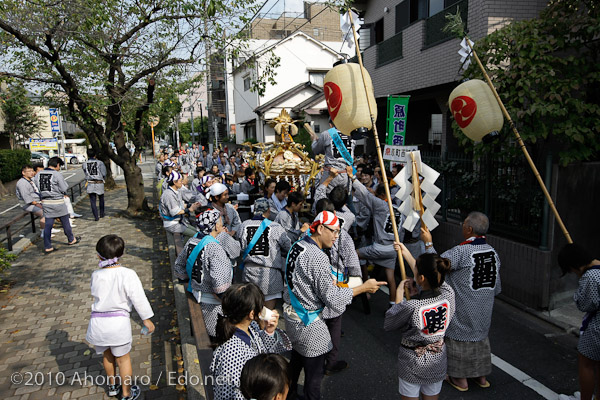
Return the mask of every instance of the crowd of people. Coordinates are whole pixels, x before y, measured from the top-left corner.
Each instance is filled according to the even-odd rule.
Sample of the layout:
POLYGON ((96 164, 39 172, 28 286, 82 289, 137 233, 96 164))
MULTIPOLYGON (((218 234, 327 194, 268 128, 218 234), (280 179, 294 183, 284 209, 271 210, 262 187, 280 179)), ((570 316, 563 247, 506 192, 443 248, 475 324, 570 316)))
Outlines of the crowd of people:
MULTIPOLYGON (((490 329, 494 298, 501 291, 499 254, 486 240, 490 220, 483 213, 472 211, 461 224, 462 242, 438 255, 427 227, 417 224, 413 231, 404 230, 400 199, 392 198, 394 213, 390 213, 383 175, 373 158, 354 158, 354 141, 332 129, 313 139, 312 152, 325 155, 325 166, 307 197, 284 179, 264 176, 251 168, 242 151, 202 151, 195 145, 159 154, 156 170, 160 200, 158 209, 165 230, 174 236, 177 255, 174 273, 200 305, 207 332, 215 347, 211 368, 216 399, 320 399, 322 378, 350 367, 339 355, 343 313, 358 295, 369 314, 370 295, 387 285, 390 297, 382 329, 398 331, 398 390, 402 400, 438 399, 444 381, 457 391, 468 392, 470 383, 488 389, 491 370, 490 329), (399 282, 399 254, 404 259, 411 276, 399 282), (240 200, 249 205, 248 218, 240 218, 240 200), (303 394, 298 393, 298 379, 304 370, 303 394), (399 240, 394 236, 391 217, 398 228, 399 240), (280 316, 285 320, 285 329, 278 328, 280 316)), ((103 363, 109 379, 109 394, 127 400, 138 398, 140 390, 122 379, 131 375, 131 331, 123 325, 134 307, 149 334, 155 329, 150 319, 153 314, 136 273, 118 263, 126 244, 115 234, 102 237, 96 246, 100 268, 92 276, 93 309, 87 339, 103 357, 103 363), (121 380, 116 379, 117 366, 121 380)), ((576 297, 577 305, 589 313, 580 344, 580 374, 583 399, 590 400, 594 389, 594 373, 599 361, 596 311, 598 307, 599 262, 579 248, 566 248, 558 258, 564 272, 575 272, 584 281, 576 297)), ((45 252, 56 251, 50 244, 52 221, 59 217, 71 245, 79 241, 71 232, 59 159, 50 159, 49 168, 37 173, 27 166, 16 189, 25 209, 43 216, 45 252)), ((103 181, 106 171, 92 153, 84 167, 94 219, 104 216, 103 181)), ((399 171, 396 166, 393 171, 385 171, 392 194, 399 190, 392 179, 399 171)))
MULTIPOLYGON (((385 285, 390 290, 384 330, 399 330, 399 392, 403 399, 437 399, 444 380, 458 391, 468 391, 469 380, 484 388, 491 386, 486 377, 491 371, 491 354, 488 336, 494 298, 500 291, 500 259, 485 237, 489 223, 485 214, 473 212, 463 221, 463 243, 437 256, 429 231, 419 223, 412 232, 401 228, 405 218, 399 210, 401 201, 393 196, 393 214, 399 233, 399 242, 395 239, 381 169, 372 157, 354 158, 354 141, 332 129, 312 138, 313 154, 324 154, 325 166, 306 196, 281 177, 268 177, 251 168, 242 151, 214 151, 211 155, 194 146, 160 154, 156 169, 161 195, 159 210, 165 230, 174 235, 178 255, 175 265, 175 274, 200 304, 208 333, 215 346, 211 372, 215 377, 226 377, 227 384, 214 386, 216 399, 289 398, 320 399, 322 377, 342 371, 350 365, 338 356, 343 314, 354 297, 361 296, 366 313, 370 312, 370 295, 385 285), (290 361, 273 356, 269 364, 280 371, 273 376, 284 376, 277 387, 286 389, 260 395, 245 386, 243 372, 254 373, 247 365, 266 353, 287 353, 290 361), (410 267, 411 278, 399 283, 399 252, 410 267), (240 218, 239 201, 229 201, 233 197, 247 199, 242 204, 251 206, 248 218, 240 218), (298 393, 298 379, 304 370, 303 393, 298 393), (285 320, 285 329, 277 328, 280 315, 285 320), (410 289, 410 300, 404 297, 410 289)), ((399 166, 386 173, 392 196, 399 189, 392 179, 399 171, 399 166)))

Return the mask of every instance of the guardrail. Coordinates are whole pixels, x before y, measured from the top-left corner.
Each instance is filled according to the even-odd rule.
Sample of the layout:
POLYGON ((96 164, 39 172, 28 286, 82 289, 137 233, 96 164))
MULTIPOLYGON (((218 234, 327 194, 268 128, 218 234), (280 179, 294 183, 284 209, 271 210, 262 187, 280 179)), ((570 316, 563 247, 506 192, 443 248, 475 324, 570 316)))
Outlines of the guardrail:
MULTIPOLYGON (((13 251, 13 236, 26 229, 29 224, 31 224, 31 229, 32 233, 36 233, 36 220, 37 218, 35 214, 24 210, 22 213, 18 215, 8 222, 0 226, 0 231, 6 231, 6 237, 0 240, 1 243, 6 241, 6 246, 9 251, 13 251), (13 227, 16 223, 28 215, 30 215, 31 220, 27 223, 16 227, 13 227)), ((85 184, 85 180, 81 180, 81 181, 69 187, 67 193, 70 198, 72 203, 74 203, 77 196, 82 197, 82 188, 85 184)))

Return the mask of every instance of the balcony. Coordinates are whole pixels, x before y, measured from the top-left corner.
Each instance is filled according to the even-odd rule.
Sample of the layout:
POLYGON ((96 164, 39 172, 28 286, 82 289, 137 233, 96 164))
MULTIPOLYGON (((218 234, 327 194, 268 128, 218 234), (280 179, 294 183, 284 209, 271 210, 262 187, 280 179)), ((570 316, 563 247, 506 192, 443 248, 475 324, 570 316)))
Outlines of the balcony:
POLYGON ((377 54, 376 67, 380 67, 396 60, 402 58, 402 39, 402 31, 392 37, 377 44, 377 54))
POLYGON ((448 7, 442 11, 430 17, 425 20, 425 41, 424 46, 425 48, 430 47, 450 39, 454 38, 453 34, 445 32, 442 30, 446 23, 446 14, 456 14, 457 10, 460 10, 460 15, 466 26, 468 18, 468 0, 462 0, 448 7))

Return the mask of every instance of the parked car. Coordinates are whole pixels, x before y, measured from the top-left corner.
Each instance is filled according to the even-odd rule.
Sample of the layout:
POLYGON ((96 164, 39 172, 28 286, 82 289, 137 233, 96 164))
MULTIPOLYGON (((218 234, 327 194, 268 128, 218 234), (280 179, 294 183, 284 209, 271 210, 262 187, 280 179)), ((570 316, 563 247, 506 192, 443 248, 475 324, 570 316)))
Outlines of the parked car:
POLYGON ((49 155, 39 152, 31 152, 31 157, 30 161, 33 166, 42 165, 45 169, 48 165, 49 155))
POLYGON ((82 154, 65 153, 65 160, 71 164, 77 164, 85 162, 87 159, 86 155, 82 154))

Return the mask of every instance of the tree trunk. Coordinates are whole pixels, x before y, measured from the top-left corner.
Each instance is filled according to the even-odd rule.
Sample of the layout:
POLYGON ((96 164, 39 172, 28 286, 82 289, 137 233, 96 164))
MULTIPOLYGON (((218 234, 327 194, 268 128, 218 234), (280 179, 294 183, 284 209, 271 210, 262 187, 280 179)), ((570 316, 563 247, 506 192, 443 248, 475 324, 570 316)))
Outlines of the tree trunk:
POLYGON ((106 167, 107 173, 105 180, 105 188, 108 189, 114 189, 116 186, 114 178, 112 174, 111 163, 111 159, 103 152, 98 152, 97 157, 98 159, 104 163, 106 167))
POLYGON ((126 184, 128 201, 127 212, 133 215, 137 214, 142 210, 146 211, 150 210, 145 196, 143 178, 141 169, 131 157, 130 160, 126 161, 121 167, 123 168, 126 184))

